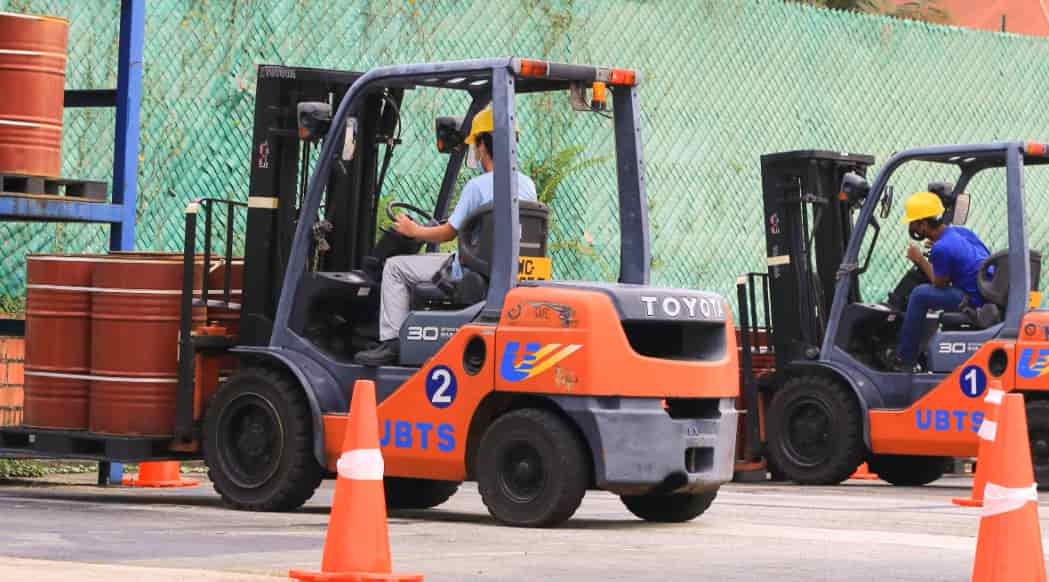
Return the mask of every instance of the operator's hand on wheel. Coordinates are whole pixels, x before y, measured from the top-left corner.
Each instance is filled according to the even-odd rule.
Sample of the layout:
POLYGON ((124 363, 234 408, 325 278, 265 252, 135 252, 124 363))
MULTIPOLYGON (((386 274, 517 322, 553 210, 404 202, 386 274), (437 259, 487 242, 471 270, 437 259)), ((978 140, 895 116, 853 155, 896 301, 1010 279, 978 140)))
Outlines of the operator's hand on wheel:
POLYGON ((926 249, 931 249, 934 243, 931 239, 926 239, 923 244, 926 249))
POLYGON ((417 231, 419 227, 412 219, 405 214, 398 214, 394 222, 393 227, 399 234, 409 238, 416 238, 417 231))
POLYGON ((917 265, 923 257, 923 253, 920 247, 913 244, 909 244, 908 249, 906 255, 909 260, 917 265))

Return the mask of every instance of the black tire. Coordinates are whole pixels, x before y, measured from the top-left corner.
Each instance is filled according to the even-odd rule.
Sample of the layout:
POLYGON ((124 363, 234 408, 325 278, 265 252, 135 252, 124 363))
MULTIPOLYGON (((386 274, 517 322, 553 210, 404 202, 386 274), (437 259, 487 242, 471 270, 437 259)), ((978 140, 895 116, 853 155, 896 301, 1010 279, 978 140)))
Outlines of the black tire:
POLYGON ((457 492, 460 482, 396 477, 385 477, 384 482, 385 497, 387 508, 392 509, 429 509, 443 504, 457 492))
POLYGON ((636 516, 647 521, 663 523, 680 523, 690 521, 705 512, 712 504, 719 490, 714 490, 697 494, 689 494, 685 493, 657 495, 621 495, 621 500, 628 510, 636 516))
POLYGON ((1026 410, 1028 429, 1032 458, 1032 465, 1036 482, 1040 491, 1049 490, 1049 400, 1030 400, 1030 395, 1025 395, 1028 399, 1025 406, 1026 410))
POLYGON ((566 422, 553 413, 536 409, 523 409, 510 412, 496 419, 486 430, 479 446, 477 469, 479 492, 491 515, 504 524, 521 527, 546 527, 556 525, 570 518, 580 505, 590 481, 591 460, 586 446, 566 422))
POLYGON ((770 455, 766 455, 765 459, 766 463, 766 468, 768 472, 769 478, 768 480, 772 482, 782 482, 791 480, 784 474, 782 469, 775 464, 775 462, 770 455))
POLYGON ((317 462, 313 453, 313 435, 311 414, 302 388, 286 374, 267 368, 244 368, 226 381, 208 407, 204 424, 204 454, 208 467, 208 476, 226 504, 237 509, 257 511, 286 511, 300 507, 313 495, 323 478, 324 470, 317 462))
POLYGON ((873 455, 868 462, 870 472, 877 474, 880 478, 895 486, 922 486, 933 482, 941 478, 947 469, 948 457, 929 456, 893 455, 873 455))
POLYGON ((837 484, 847 479, 864 458, 866 451, 863 441, 861 411, 850 390, 829 378, 817 375, 807 375, 789 379, 772 399, 767 419, 768 429, 768 453, 771 463, 788 479, 802 484, 821 485, 837 484))

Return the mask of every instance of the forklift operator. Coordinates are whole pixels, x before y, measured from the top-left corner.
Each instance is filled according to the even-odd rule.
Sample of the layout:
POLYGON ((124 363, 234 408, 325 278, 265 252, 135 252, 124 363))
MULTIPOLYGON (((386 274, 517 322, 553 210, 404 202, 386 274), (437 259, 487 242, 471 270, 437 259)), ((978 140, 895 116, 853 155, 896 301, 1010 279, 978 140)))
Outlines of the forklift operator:
POLYGON ((985 303, 977 287, 977 277, 980 266, 990 253, 985 244, 967 227, 943 224, 945 208, 939 196, 931 192, 918 192, 909 197, 905 203, 904 225, 908 223, 911 237, 916 240, 926 239, 930 250, 928 260, 917 245, 910 244, 906 256, 932 283, 917 286, 911 294, 907 305, 894 367, 898 371, 912 371, 916 357, 926 315, 929 310, 959 311, 966 304, 976 309, 985 303))
MULTIPOLYGON (((430 279, 451 259, 452 278, 461 278, 463 269, 454 253, 426 253, 415 255, 402 255, 389 258, 385 264, 382 277, 379 338, 380 344, 375 348, 357 353, 355 360, 358 364, 378 366, 396 363, 400 352, 399 337, 400 327, 409 314, 411 286, 430 279)), ((472 169, 483 168, 484 173, 467 182, 451 215, 446 223, 435 226, 421 226, 403 214, 398 215, 393 227, 401 235, 423 241, 441 243, 454 240, 467 217, 481 206, 493 201, 494 193, 492 134, 494 127, 493 112, 490 104, 475 115, 465 142, 471 148, 466 163, 472 169)), ((537 201, 537 195, 533 180, 517 171, 518 195, 521 200, 537 201)))

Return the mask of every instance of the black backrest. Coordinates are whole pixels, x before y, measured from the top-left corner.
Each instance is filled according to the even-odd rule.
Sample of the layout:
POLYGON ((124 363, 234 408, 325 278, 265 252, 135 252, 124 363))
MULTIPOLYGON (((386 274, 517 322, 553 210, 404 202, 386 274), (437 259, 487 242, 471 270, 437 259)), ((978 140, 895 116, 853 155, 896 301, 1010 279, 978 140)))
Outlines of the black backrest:
MULTIPOLYGON (((494 246, 494 202, 490 202, 480 207, 467 217, 458 236, 458 250, 460 262, 464 267, 480 274, 487 278, 490 274, 492 253, 494 246)), ((539 202, 521 200, 518 204, 519 208, 519 222, 521 230, 520 256, 546 256, 547 244, 549 209, 539 202)))
MULTIPOLYGON (((977 278, 978 288, 982 297, 987 301, 995 304, 1004 309, 1007 303, 1009 292, 1009 267, 1008 263, 1009 251, 1003 250, 994 253, 984 260, 980 267, 977 278)), ((1036 250, 1029 250, 1031 269, 1031 291, 1037 291, 1040 286, 1041 259, 1042 253, 1036 250)))

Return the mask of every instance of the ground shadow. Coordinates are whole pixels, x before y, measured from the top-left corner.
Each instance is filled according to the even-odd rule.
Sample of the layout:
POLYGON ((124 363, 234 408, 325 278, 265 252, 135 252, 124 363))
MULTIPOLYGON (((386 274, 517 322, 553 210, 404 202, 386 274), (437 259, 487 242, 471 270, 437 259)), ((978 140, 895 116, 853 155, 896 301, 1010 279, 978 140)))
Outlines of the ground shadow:
POLYGON ((221 499, 212 495, 177 493, 143 492, 139 490, 127 490, 102 493, 50 492, 45 487, 34 487, 17 490, 0 490, 0 499, 53 500, 105 504, 130 505, 181 505, 205 507, 223 507, 221 499))

